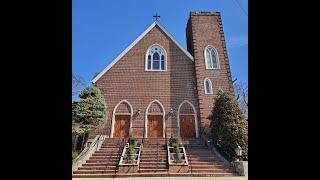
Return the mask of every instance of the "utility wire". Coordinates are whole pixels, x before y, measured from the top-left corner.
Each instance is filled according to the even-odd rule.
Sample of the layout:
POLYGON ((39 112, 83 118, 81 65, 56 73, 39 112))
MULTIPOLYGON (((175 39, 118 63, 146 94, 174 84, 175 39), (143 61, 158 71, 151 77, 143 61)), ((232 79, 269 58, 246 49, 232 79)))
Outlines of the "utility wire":
POLYGON ((239 0, 234 0, 245 14, 248 16, 248 14, 241 5, 238 1, 239 0))

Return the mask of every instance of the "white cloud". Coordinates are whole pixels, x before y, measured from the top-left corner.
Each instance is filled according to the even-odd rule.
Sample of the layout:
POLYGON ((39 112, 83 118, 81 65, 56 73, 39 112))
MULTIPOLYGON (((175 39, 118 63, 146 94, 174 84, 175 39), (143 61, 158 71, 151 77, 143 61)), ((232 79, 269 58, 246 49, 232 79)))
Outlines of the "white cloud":
POLYGON ((245 35, 243 36, 233 37, 229 39, 228 39, 227 43, 227 47, 230 48, 237 48, 248 45, 248 39, 247 35, 245 35))

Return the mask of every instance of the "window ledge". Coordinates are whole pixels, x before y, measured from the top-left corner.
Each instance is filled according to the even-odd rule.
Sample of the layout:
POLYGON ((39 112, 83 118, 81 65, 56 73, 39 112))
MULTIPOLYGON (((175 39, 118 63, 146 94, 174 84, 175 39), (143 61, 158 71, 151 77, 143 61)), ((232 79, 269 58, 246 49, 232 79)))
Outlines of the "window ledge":
POLYGON ((146 70, 144 71, 151 72, 166 72, 168 70, 146 70))

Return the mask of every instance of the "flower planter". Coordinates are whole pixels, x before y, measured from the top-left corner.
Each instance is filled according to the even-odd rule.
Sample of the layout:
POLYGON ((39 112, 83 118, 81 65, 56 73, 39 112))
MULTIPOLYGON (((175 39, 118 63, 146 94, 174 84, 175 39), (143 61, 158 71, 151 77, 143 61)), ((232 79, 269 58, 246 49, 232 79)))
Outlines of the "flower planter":
POLYGON ((169 168, 169 173, 185 173, 189 172, 189 169, 187 157, 185 150, 185 149, 180 143, 179 146, 179 152, 177 156, 175 149, 172 147, 168 145, 167 148, 168 152, 169 168))
POLYGON ((133 173, 138 172, 140 159, 140 155, 142 146, 141 144, 137 144, 137 146, 135 146, 134 151, 132 154, 129 154, 129 143, 127 143, 123 150, 120 160, 119 165, 119 172, 124 173, 133 173))

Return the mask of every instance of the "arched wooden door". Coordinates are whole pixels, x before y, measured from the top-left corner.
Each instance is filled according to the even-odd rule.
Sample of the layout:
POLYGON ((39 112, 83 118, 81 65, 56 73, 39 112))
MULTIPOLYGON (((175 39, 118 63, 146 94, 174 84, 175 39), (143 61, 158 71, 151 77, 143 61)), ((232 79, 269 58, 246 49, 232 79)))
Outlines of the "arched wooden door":
POLYGON ((162 138, 163 136, 163 116, 161 115, 148 115, 148 137, 153 138, 162 138))
POLYGON ((130 121, 131 115, 116 115, 115 118, 115 133, 114 137, 117 138, 124 138, 129 137, 130 121))
POLYGON ((159 101, 155 100, 156 101, 151 102, 147 108, 146 119, 146 128, 147 134, 146 134, 148 138, 163 138, 164 136, 164 125, 165 127, 164 120, 164 109, 162 105, 159 101))
POLYGON ((179 119, 180 135, 181 137, 190 138, 194 138, 198 136, 197 134, 197 130, 196 113, 194 108, 192 104, 188 101, 184 101, 179 107, 179 119))
POLYGON ((118 138, 125 138, 129 137, 129 136, 131 125, 132 111, 133 113, 132 107, 129 103, 128 101, 124 100, 120 102, 119 102, 117 106, 115 108, 113 112, 113 117, 112 128, 111 137, 118 138))
POLYGON ((195 126, 195 116, 193 115, 180 115, 180 136, 188 138, 192 138, 196 137, 195 126))

